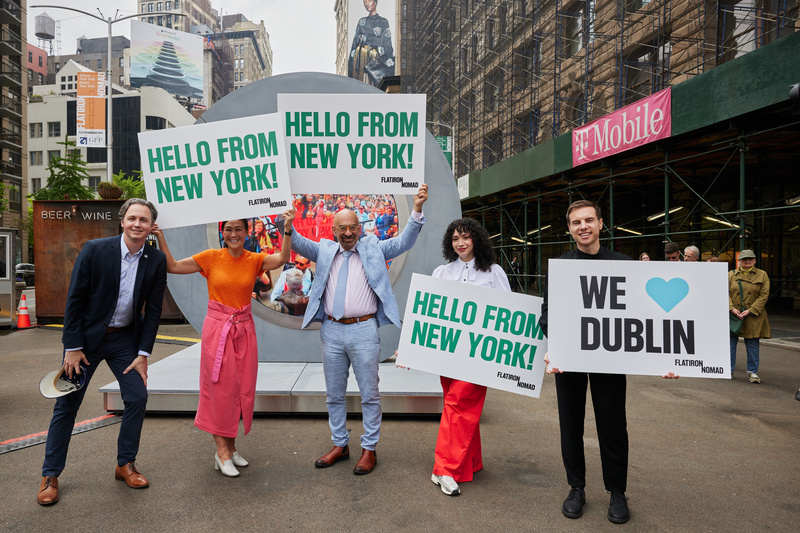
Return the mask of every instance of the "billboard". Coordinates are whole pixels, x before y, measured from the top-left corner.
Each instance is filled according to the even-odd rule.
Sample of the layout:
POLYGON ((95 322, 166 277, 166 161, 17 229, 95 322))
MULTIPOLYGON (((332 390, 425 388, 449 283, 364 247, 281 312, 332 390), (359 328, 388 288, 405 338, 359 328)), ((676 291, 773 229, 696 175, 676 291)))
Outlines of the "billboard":
POLYGON ((395 56, 395 32, 397 16, 395 1, 385 0, 379 4, 378 0, 349 0, 348 9, 348 35, 351 42, 348 58, 348 77, 358 79, 377 87, 384 76, 395 76, 395 66, 398 60, 395 56))
POLYGON ((174 95, 200 99, 203 99, 203 63, 202 59, 203 37, 163 27, 131 20, 130 81, 132 87, 152 86, 159 87, 174 95))
POLYGON ((105 133, 106 123, 105 109, 106 103, 106 80, 105 73, 91 72, 78 72, 77 77, 77 97, 76 112, 78 146, 95 147, 106 147, 105 133))

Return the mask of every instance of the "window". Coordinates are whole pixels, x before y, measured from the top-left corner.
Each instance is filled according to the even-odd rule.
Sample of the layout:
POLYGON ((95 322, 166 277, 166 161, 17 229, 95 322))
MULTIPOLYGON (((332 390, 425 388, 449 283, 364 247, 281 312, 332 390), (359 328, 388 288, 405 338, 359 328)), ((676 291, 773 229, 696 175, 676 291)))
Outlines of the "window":
POLYGON ((107 163, 107 148, 87 147, 86 152, 86 163, 107 163))
POLYGON ((627 105, 656 92, 667 86, 669 82, 669 66, 671 51, 671 42, 667 41, 653 50, 649 48, 640 48, 629 54, 621 64, 621 83, 624 93, 623 105, 627 105))
POLYGON ((40 85, 44 84, 44 78, 43 74, 39 73, 38 76, 38 82, 40 85))
POLYGON ((102 59, 97 59, 96 62, 96 67, 97 71, 102 71, 102 59))
POLYGON ((170 1, 166 1, 165 4, 165 9, 167 10, 171 10, 171 3, 170 1))
POLYGON ((60 68, 60 64, 61 63, 57 62, 55 64, 55 71, 58 71, 60 68))
POLYGON ((566 57, 571 57, 577 54, 584 46, 585 34, 586 16, 585 5, 583 1, 579 1, 567 6, 563 14, 564 19, 563 24, 564 53, 566 57))
POLYGON ((61 84, 60 88, 61 88, 62 91, 65 91, 66 89, 66 84, 61 84))
POLYGON ((500 162, 503 157, 502 130, 497 130, 489 134, 484 145, 484 158, 483 156, 484 167, 488 167, 500 162))
POLYGON ((48 122, 48 137, 61 137, 61 122, 48 122))
POLYGON ((60 150, 50 150, 52 151, 48 151, 48 165, 52 164, 55 158, 60 158, 60 150))
POLYGON ((157 2, 156 5, 156 11, 162 11, 163 9, 163 3, 161 2, 157 2))
POLYGON ((118 83, 120 86, 124 85, 124 75, 119 75, 119 79, 118 83))
POLYGON ((154 11, 154 7, 153 3, 149 3, 148 6, 148 12, 152 12, 154 11))
POLYGON ((42 56, 38 56, 38 66, 41 67, 43 66, 43 60, 42 56))
POLYGON ((33 55, 32 51, 29 51, 28 54, 28 61, 29 63, 33 63, 33 55))
POLYGON ((153 24, 154 22, 154 17, 150 16, 149 18, 148 16, 148 23, 153 24))
POLYGON ((88 180, 88 186, 92 189, 96 191, 99 183, 100 181, 100 177, 98 176, 90 176, 88 180))
POLYGON ((634 12, 649 4, 651 0, 626 0, 625 5, 625 9, 626 13, 634 12))
POLYGON ((43 165, 43 151, 29 151, 30 161, 30 165, 32 166, 43 165))
POLYGON ((10 211, 15 212, 21 212, 21 191, 19 187, 15 185, 9 186, 9 207, 10 211))
POLYGON ((498 111, 500 104, 500 98, 502 91, 502 86, 503 80, 501 70, 498 68, 493 71, 488 75, 484 84, 484 108, 486 112, 498 111))
POLYGON ((174 9, 176 9, 176 10, 180 8, 180 0, 175 0, 174 3, 174 9))
POLYGON ((141 12, 144 13, 147 11, 147 4, 145 3, 143 3, 141 7, 141 12))
POLYGON ((145 128, 148 130, 160 130, 166 128, 166 119, 162 117, 154 116, 145 116, 145 128))
POLYGON ((67 77, 67 81, 69 82, 73 81, 73 77, 74 76, 70 75, 68 76, 67 77))
POLYGON ((41 188, 41 178, 32 178, 31 181, 31 193, 35 193, 39 191, 41 188))
POLYGON ((157 25, 163 26, 163 16, 159 15, 158 17, 157 15, 157 25))
POLYGON ((540 75, 541 55, 541 41, 535 38, 526 42, 515 50, 514 60, 515 72, 515 81, 517 88, 525 88, 533 84, 535 80, 540 75))
POLYGON ((515 124, 515 128, 518 135, 515 144, 515 149, 519 152, 536 145, 539 126, 540 113, 538 109, 532 110, 516 117, 515 124))
POLYGON ((31 82, 33 81, 33 71, 29 70, 28 71, 28 81, 31 82))

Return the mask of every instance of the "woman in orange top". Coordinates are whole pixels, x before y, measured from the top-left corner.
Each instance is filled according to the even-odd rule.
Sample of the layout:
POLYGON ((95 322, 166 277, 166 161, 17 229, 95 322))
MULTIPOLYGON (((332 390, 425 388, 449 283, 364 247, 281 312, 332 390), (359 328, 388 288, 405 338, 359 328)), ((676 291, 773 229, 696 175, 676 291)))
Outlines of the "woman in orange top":
POLYGON ((244 249, 247 230, 247 220, 230 220, 223 223, 224 248, 207 250, 176 262, 171 254, 162 231, 155 225, 153 231, 167 259, 167 272, 175 274, 189 274, 198 272, 208 279, 209 305, 202 332, 200 376, 200 397, 195 422, 196 427, 212 434, 216 444, 215 469, 230 477, 239 476, 236 466, 243 467, 249 464, 238 452, 235 445, 240 419, 243 419, 245 436, 250 431, 253 417, 258 358, 255 329, 251 311, 251 297, 255 279, 262 273, 282 266, 289 258, 294 209, 284 212, 284 246, 279 254, 253 253, 244 249))

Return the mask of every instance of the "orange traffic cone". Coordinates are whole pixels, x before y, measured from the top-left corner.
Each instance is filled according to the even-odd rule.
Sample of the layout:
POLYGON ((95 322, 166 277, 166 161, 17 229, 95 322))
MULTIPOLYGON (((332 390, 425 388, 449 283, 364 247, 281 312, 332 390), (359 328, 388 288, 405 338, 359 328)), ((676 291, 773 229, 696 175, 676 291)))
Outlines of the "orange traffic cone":
POLYGON ((23 294, 21 297, 20 305, 18 313, 18 317, 17 328, 22 329, 30 328, 32 327, 29 314, 27 305, 26 296, 23 294))

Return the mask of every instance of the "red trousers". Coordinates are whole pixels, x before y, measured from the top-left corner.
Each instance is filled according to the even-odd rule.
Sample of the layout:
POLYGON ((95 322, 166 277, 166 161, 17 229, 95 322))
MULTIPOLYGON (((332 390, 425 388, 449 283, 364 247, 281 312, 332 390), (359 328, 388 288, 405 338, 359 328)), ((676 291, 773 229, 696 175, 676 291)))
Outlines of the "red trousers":
POLYGON ((441 381, 443 389, 444 403, 435 452, 435 461, 433 473, 440 476, 452 476, 458 483, 472 481, 474 472, 481 470, 483 466, 482 461, 480 433, 479 423, 487 391, 486 387, 441 376, 441 381))

